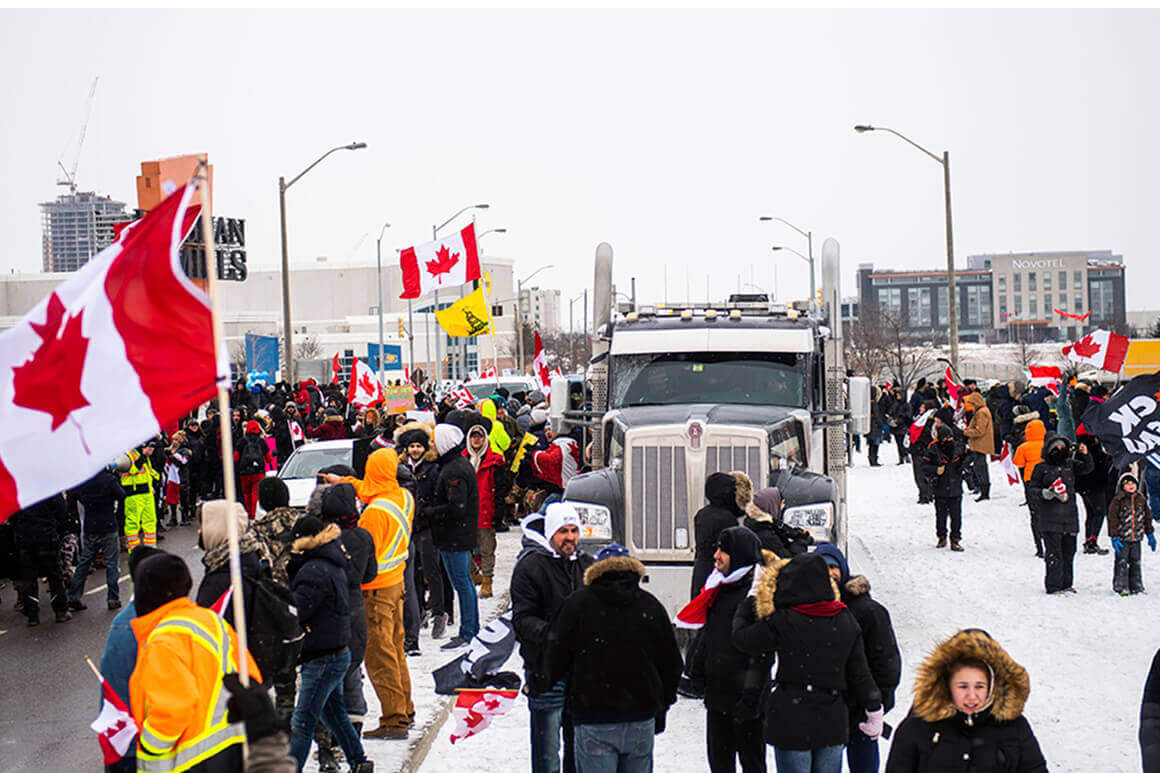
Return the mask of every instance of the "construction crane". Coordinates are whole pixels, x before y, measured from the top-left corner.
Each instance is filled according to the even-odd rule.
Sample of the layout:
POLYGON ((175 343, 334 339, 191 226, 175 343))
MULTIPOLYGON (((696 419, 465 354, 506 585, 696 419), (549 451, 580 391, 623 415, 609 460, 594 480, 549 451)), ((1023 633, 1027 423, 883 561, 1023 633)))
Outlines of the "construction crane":
POLYGON ((75 156, 71 171, 65 167, 62 161, 58 159, 58 165, 64 173, 65 179, 57 181, 56 185, 69 187, 71 194, 75 194, 77 189, 76 180, 77 171, 94 100, 99 77, 98 75, 93 81, 88 96, 75 156))

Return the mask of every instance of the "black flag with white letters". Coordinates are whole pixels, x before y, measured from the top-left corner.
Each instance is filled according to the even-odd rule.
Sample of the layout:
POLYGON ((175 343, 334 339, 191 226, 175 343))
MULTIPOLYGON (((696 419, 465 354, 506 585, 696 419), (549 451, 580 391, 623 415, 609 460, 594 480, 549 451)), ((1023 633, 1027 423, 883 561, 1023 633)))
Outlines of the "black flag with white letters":
POLYGON ((1121 470, 1132 462, 1149 454, 1160 450, 1160 372, 1149 375, 1137 376, 1124 385, 1103 403, 1092 403, 1082 416, 1082 423, 1089 432, 1098 436, 1106 451, 1112 456, 1114 465, 1121 470))

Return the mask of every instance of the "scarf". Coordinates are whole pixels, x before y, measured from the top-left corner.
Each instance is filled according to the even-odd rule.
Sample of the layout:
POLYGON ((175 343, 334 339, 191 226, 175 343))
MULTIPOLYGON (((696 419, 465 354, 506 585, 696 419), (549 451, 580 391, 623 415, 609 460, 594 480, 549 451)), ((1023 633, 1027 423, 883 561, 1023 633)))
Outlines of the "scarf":
POLYGON ((814 617, 831 617, 835 616, 845 609, 846 605, 842 602, 838 601, 821 601, 817 602, 795 605, 790 608, 796 611, 814 617))
POLYGON ((706 621, 708 612, 712 606, 722 586, 736 583, 755 567, 751 564, 734 570, 728 575, 723 574, 715 568, 706 581, 703 590, 683 608, 678 613, 675 625, 680 628, 695 630, 702 628, 706 621))

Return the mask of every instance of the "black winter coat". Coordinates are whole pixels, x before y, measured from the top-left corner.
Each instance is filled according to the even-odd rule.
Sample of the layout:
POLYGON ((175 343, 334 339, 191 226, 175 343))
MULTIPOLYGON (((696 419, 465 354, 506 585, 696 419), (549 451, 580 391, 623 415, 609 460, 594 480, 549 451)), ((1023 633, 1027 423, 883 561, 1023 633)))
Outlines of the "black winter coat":
POLYGON ((931 490, 936 498, 949 498, 960 497, 962 493, 962 475, 966 449, 962 441, 954 439, 949 451, 937 442, 932 442, 927 445, 921 461, 920 472, 935 482, 931 490), (943 474, 938 473, 938 467, 943 467, 943 474))
POLYGON ((683 662, 666 609, 654 596, 638 587, 646 572, 640 561, 623 555, 596 562, 585 572, 585 585, 566 599, 549 629, 545 657, 549 682, 567 679, 566 708, 576 724, 601 724, 639 721, 661 717, 674 702, 683 662))
POLYGON ((1090 435, 1079 435, 1076 440, 1077 445, 1084 445, 1087 449, 1093 465, 1091 470, 1084 475, 1077 470, 1076 478, 1076 487, 1080 494, 1103 494, 1110 499, 1114 494, 1115 483, 1113 477, 1111 457, 1106 453, 1098 439, 1090 435))
POLYGON ((907 716, 895 733, 884 773, 1039 773, 1048 770, 1036 739, 1026 718, 1021 716, 1009 721, 998 721, 989 714, 975 715, 972 725, 967 725, 963 714, 959 714, 949 719, 927 722, 914 715, 907 716))
MULTIPOLYGON (((207 608, 213 605, 231 585, 229 563, 225 562, 211 570, 207 570, 197 590, 195 600, 198 605, 207 608)), ((259 551, 251 551, 240 554, 240 559, 243 582, 243 599, 245 611, 249 614, 250 594, 246 591, 247 580, 254 581, 271 576, 269 569, 263 565, 259 551)), ((226 610, 225 619, 234 626, 232 602, 226 610)))
MULTIPOLYGON (((361 613, 363 609, 363 600, 361 585, 373 581, 377 575, 377 564, 374 548, 373 538, 369 532, 361 527, 355 526, 341 531, 341 542, 350 559, 347 568, 349 596, 349 605, 353 616, 355 612, 361 613)), ((365 618, 362 623, 365 627, 365 618)))
POLYGON ((438 463, 421 457, 419 463, 412 468, 408 461, 399 465, 411 468, 415 481, 415 497, 416 501, 415 514, 413 520, 413 532, 421 532, 431 528, 430 517, 428 511, 434 504, 440 469, 438 463))
POLYGON ((34 546, 58 546, 62 535, 65 531, 69 517, 67 505, 63 496, 56 494, 15 513, 11 518, 18 546, 22 549, 34 546))
POLYGON ((1141 749, 1142 767, 1143 773, 1160 773, 1160 650, 1158 650, 1154 658, 1145 683, 1140 713, 1139 741, 1141 749))
POLYGON ((592 556, 580 552, 574 560, 556 557, 543 548, 533 547, 524 552, 516 563, 510 583, 514 629, 520 644, 520 653, 524 663, 528 694, 534 697, 550 690, 554 682, 549 682, 543 658, 543 650, 548 628, 567 597, 582 586, 585 570, 595 562, 592 556))
MULTIPOLYGON (((1093 464, 1089 454, 1079 454, 1073 459, 1066 459, 1062 464, 1056 465, 1048 462, 1046 458, 1036 466, 1028 482, 1031 496, 1041 497, 1038 506, 1041 532, 1049 533, 1078 534, 1080 530, 1077 503, 1076 475, 1090 472, 1093 464), (1052 485, 1058 479, 1062 480, 1066 493, 1066 501, 1062 501, 1056 496, 1043 496, 1043 490, 1050 490, 1052 485)), ((1049 441, 1045 441, 1045 451, 1049 441)))
MULTIPOLYGON (((875 683, 881 693, 884 711, 888 712, 894 707, 894 692, 900 681, 901 671, 901 655, 896 639, 889 613, 883 606, 871 598, 869 581, 863 575, 854 575, 841 587, 841 598, 858 622, 862 632, 863 642, 868 664, 875 683)), ((853 718, 857 717, 859 722, 863 719, 862 709, 853 699, 852 693, 847 695, 853 718)), ((853 736, 856 726, 855 722, 850 729, 853 736)))
POLYGON ((754 657, 738 649, 733 642, 733 619, 737 609, 745 599, 754 576, 752 571, 732 584, 720 586, 701 632, 700 645, 691 656, 702 662, 689 669, 694 673, 704 674, 705 680, 704 704, 709 711, 728 714, 739 720, 753 718, 758 715, 761 696, 767 686, 772 662, 769 657, 754 657))
POLYGON ((457 551, 470 551, 476 547, 478 524, 478 489, 475 471, 468 460, 462 456, 463 445, 461 444, 438 458, 439 474, 435 489, 435 500, 429 511, 434 545, 440 550, 457 551))
POLYGON ((763 698, 765 742, 783 749, 804 750, 846 744, 849 737, 849 711, 845 696, 848 691, 863 710, 881 709, 883 702, 868 665, 858 621, 847 608, 831 616, 816 616, 791 608, 797 605, 836 600, 838 594, 821 555, 806 554, 767 569, 760 580, 756 598, 747 598, 738 608, 733 621, 733 640, 738 649, 754 656, 768 657, 776 653, 778 660, 777 677, 763 698))
POLYGON ((690 591, 690 599, 699 594, 714 567, 714 555, 720 533, 728 528, 739 525, 739 516, 737 510, 716 504, 709 504, 699 510, 694 517, 695 551, 692 580, 690 591))
MULTIPOLYGON (((794 553, 783 537, 783 529, 793 527, 786 527, 771 520, 757 520, 747 515, 742 522, 742 525, 755 533, 759 539, 763 550, 768 550, 780 558, 790 558, 794 553)), ((804 552, 808 548, 803 548, 800 552, 804 552)))
POLYGON ((75 499, 84 509, 84 534, 89 535, 106 534, 118 531, 119 525, 117 514, 119 509, 123 508, 125 494, 118 478, 112 473, 104 469, 69 493, 70 499, 75 499))
POLYGON ((349 610, 349 571, 351 560, 343 546, 341 529, 335 524, 331 524, 316 535, 295 540, 292 547, 293 553, 287 568, 302 628, 305 633, 300 660, 303 662, 341 650, 349 644, 351 633, 349 610))

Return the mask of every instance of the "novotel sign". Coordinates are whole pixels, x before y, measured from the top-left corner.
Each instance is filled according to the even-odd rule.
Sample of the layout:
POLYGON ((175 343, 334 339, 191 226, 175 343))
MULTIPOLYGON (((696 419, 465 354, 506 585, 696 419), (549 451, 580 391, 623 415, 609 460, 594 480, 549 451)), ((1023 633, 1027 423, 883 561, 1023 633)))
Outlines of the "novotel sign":
POLYGON ((1013 269, 1035 269, 1066 268, 1063 259, 1045 259, 1027 260, 1013 259, 1012 264, 1013 269))

